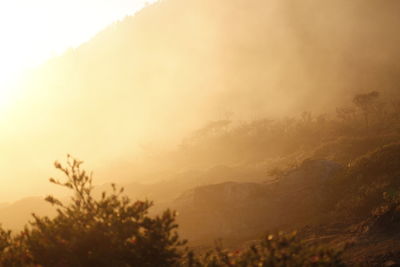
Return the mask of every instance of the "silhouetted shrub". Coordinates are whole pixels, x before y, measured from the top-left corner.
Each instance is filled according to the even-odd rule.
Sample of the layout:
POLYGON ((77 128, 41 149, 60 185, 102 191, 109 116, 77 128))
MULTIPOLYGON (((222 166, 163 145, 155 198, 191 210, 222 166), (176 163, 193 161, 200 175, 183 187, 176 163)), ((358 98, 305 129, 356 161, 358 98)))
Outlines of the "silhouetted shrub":
POLYGON ((370 230, 380 231, 391 232, 397 232, 400 228, 400 188, 394 188, 391 190, 383 193, 383 204, 377 208, 373 212, 373 222, 370 230))
POLYGON ((378 111, 379 107, 378 99, 380 94, 376 91, 372 91, 372 92, 364 94, 359 94, 355 95, 353 99, 353 103, 361 110, 364 116, 367 130, 367 132, 369 127, 370 121, 370 116, 378 111))
POLYGON ((34 220, 22 232, 14 236, 9 232, 0 228, 0 266, 35 266, 50 267, 77 266, 141 266, 145 267, 156 266, 184 266, 188 267, 203 266, 318 266, 343 266, 339 251, 323 248, 303 242, 294 234, 288 234, 268 235, 265 239, 246 249, 233 252, 218 249, 199 256, 187 248, 183 248, 185 242, 180 239, 176 231, 175 216, 174 212, 167 210, 161 216, 149 217, 148 210, 153 203, 146 201, 131 202, 129 198, 122 195, 124 189, 119 189, 113 184, 111 194, 103 193, 99 199, 95 199, 92 195, 92 177, 80 168, 82 162, 68 157, 66 168, 56 161, 55 167, 64 173, 68 179, 62 182, 51 178, 51 182, 69 189, 74 193, 69 202, 65 203, 51 196, 45 199, 57 208, 57 214, 54 218, 34 216, 34 220))
POLYGON ((218 248, 214 251, 207 253, 201 257, 196 257, 193 253, 189 253, 187 259, 182 266, 195 267, 199 267, 203 266, 208 267, 220 266, 222 267, 259 266, 263 267, 304 266, 345 266, 341 259, 341 251, 333 249, 329 249, 306 243, 300 240, 296 233, 287 234, 283 233, 279 233, 276 235, 269 235, 261 241, 243 250, 230 251, 224 250, 218 248))
POLYGON ((351 163, 347 171, 337 182, 335 186, 335 191, 339 192, 336 197, 341 198, 338 203, 338 208, 345 210, 350 214, 364 217, 371 215, 371 211, 384 206, 385 199, 382 196, 384 193, 387 197, 390 192, 396 192, 400 186, 400 181, 398 178, 400 174, 400 143, 394 143, 368 153, 351 163))
POLYGON ((0 266, 9 267, 19 267, 26 266, 24 267, 34 266, 32 263, 32 256, 26 244, 26 237, 25 232, 20 233, 19 235, 13 236, 11 231, 7 231, 0 227, 0 266))
MULTIPOLYGON (((117 190, 116 185, 112 186, 113 191, 109 195, 104 192, 99 200, 92 197, 92 177, 80 169, 81 161, 76 160, 69 157, 67 168, 56 162, 55 167, 60 170, 68 177, 64 183, 51 178, 50 181, 73 190, 73 195, 70 202, 64 203, 50 195, 46 200, 57 208, 57 215, 53 218, 34 216, 34 221, 20 234, 21 244, 14 243, 7 246, 11 249, 24 246, 27 250, 25 262, 20 266, 25 266, 29 264, 38 264, 42 266, 174 266, 180 258, 182 253, 180 248, 185 242, 180 240, 176 231, 175 214, 167 209, 161 216, 153 217, 148 216, 148 210, 153 203, 146 201, 131 202, 129 198, 122 196, 123 189, 117 190)), ((16 254, 14 260, 25 253, 16 254)), ((5 241, 9 238, 5 233, 5 241)))

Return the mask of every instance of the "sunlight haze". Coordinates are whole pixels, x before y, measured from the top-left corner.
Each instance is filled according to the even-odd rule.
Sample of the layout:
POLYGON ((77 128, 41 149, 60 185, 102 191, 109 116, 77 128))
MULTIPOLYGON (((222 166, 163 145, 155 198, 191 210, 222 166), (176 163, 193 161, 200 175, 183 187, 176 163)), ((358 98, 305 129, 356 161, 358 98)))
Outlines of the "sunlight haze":
POLYGON ((400 266, 400 0, 337 0, 333 1, 299 0, 0 0, 0 266, 47 267, 60 266, 103 267, 154 266, 171 267, 332 266, 400 266))
MULTIPOLYGON (((377 115, 367 122, 381 121, 397 108, 395 101, 398 88, 400 61, 398 26, 400 2, 391 0, 382 4, 375 0, 336 1, 246 0, 165 0, 160 1, 106 0, 33 1, 15 0, 0 3, 0 166, 0 203, 51 193, 55 186, 47 182, 50 176, 60 177, 51 164, 56 160, 63 162, 67 153, 85 161, 85 169, 95 172, 95 183, 152 184, 202 170, 216 174, 204 180, 211 184, 227 177, 221 170, 240 167, 246 172, 255 168, 257 173, 243 175, 239 171, 236 177, 260 179, 285 155, 292 155, 298 162, 323 143, 313 144, 307 154, 296 146, 306 148, 307 141, 319 141, 318 135, 326 136, 321 142, 332 142, 343 131, 334 125, 344 118, 359 118, 360 126, 347 129, 363 129, 363 105, 355 106, 353 98, 358 94, 376 100, 377 115), (322 133, 313 135, 314 129, 321 129, 322 133)), ((170 197, 176 197, 178 192, 172 190, 170 197)))
POLYGON ((110 24, 136 12, 145 5, 155 1, 135 0, 41 0, 36 1, 26 0, 6 0, 0 2, 0 34, 1 38, 0 47, 0 112, 9 99, 15 96, 11 85, 20 75, 22 71, 36 66, 53 56, 59 55, 69 48, 76 47, 87 41, 98 32, 110 24))
MULTIPOLYGON (((0 194, 0 202, 12 200, 25 195, 34 195, 41 191, 36 191, 36 181, 42 181, 38 188, 47 183, 47 175, 41 176, 51 168, 51 162, 56 159, 52 153, 45 159, 33 158, 37 152, 28 153, 25 148, 27 143, 44 151, 49 151, 50 147, 39 141, 45 131, 54 133, 51 138, 55 142, 60 136, 49 124, 43 125, 49 113, 45 111, 50 105, 49 97, 55 92, 59 97, 63 92, 57 93, 57 87, 47 85, 40 76, 33 78, 40 81, 20 86, 21 81, 26 78, 26 74, 36 72, 39 67, 47 61, 55 57, 64 55, 68 50, 75 49, 89 40, 105 28, 134 14, 142 8, 156 1, 152 0, 41 0, 36 1, 26 0, 8 0, 0 2, 0 120, 0 148, 2 152, 0 159, 1 178, 3 185, 0 194), (28 165, 27 171, 18 171, 18 165, 22 162, 28 165), (33 174, 28 179, 29 173, 33 174)), ((66 153, 74 151, 69 144, 59 155, 63 157, 66 153)), ((46 77, 51 79, 52 75, 46 72, 46 77)))

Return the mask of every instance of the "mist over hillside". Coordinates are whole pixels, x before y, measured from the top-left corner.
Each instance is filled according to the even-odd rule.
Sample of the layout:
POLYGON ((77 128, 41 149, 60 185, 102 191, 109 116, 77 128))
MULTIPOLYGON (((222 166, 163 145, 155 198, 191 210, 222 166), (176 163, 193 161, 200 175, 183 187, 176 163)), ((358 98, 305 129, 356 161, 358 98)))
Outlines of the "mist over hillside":
MULTIPOLYGON (((0 266, 144 266, 199 266, 400 266, 400 34, 400 2, 395 0, 314 1, 270 0, 161 0, 148 5, 139 12, 109 25, 89 41, 27 72, 11 93, 19 97, 0 102, 0 166, 2 186, 0 190, 0 266), (221 247, 213 248, 216 240, 221 240, 221 247)), ((10 94, 0 86, 0 96, 10 94)))
MULTIPOLYGON (((5 169, 3 176, 25 185, 19 191, 18 196, 24 195, 33 190, 42 190, 48 173, 48 164, 68 152, 90 160, 92 169, 113 171, 111 162, 122 161, 134 164, 141 153, 150 154, 160 148, 177 144, 183 136, 211 120, 231 119, 240 121, 265 117, 272 118, 298 116, 303 110, 318 113, 331 112, 339 105, 347 105, 355 94, 379 89, 387 99, 398 90, 398 74, 400 70, 399 36, 396 31, 400 25, 398 12, 400 4, 393 0, 382 2, 370 0, 323 2, 307 1, 300 3, 293 1, 236 0, 232 1, 190 0, 163 0, 148 6, 136 14, 111 25, 88 42, 48 62, 30 73, 21 86, 26 93, 19 100, 23 107, 11 112, 7 129, 2 135, 1 145, 6 153, 0 159, 5 169), (25 169, 18 168, 18 164, 23 164, 25 169)), ((112 179, 130 179, 129 174, 123 173, 112 179)))

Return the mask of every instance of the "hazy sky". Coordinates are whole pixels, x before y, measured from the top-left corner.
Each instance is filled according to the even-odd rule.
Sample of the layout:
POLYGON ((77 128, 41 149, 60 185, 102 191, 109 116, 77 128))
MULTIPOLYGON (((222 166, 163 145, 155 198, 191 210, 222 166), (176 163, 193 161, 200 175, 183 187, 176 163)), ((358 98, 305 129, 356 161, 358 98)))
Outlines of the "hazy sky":
MULTIPOLYGON (((23 88, 12 86, 12 81, 17 79, 24 70, 34 67, 52 57, 61 53, 71 47, 76 47, 87 41, 103 29, 114 22, 122 19, 128 15, 132 15, 147 3, 155 2, 155 0, 14 0, 0 0, 0 112, 0 165, 2 188, 6 188, 0 192, 0 201, 9 200, 26 194, 35 195, 33 187, 36 178, 23 179, 27 173, 18 173, 20 168, 15 165, 23 153, 22 146, 15 144, 26 139, 26 131, 20 130, 20 135, 7 134, 10 129, 18 128, 20 122, 13 120, 11 114, 26 118, 26 121, 32 121, 35 125, 39 121, 20 111, 22 106, 18 104, 21 97, 25 92, 23 88), (7 146, 13 143, 8 149, 7 146), (7 188, 3 185, 7 183, 7 188), (13 157, 14 154, 19 156, 13 157)), ((22 169, 30 170, 32 177, 36 176, 33 166, 35 160, 30 159, 30 166, 22 169)), ((48 159, 43 165, 49 166, 50 161, 48 159)), ((46 179, 41 180, 47 183, 46 179)))
POLYGON ((0 49, 0 98, 6 97, 5 84, 17 74, 22 69, 36 65, 50 57, 58 54, 70 47, 74 47, 86 41, 109 24, 135 12, 147 3, 155 2, 155 0, 34 0, 1 0, 0 5, 0 32, 1 36, 0 49))

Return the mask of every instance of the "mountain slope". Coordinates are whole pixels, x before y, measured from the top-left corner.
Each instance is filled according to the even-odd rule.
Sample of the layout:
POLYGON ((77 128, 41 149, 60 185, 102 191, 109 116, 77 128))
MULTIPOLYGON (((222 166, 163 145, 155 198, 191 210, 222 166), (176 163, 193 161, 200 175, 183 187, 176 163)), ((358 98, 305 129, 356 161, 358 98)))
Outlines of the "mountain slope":
POLYGON ((334 109, 338 103, 347 104, 355 92, 375 90, 388 91, 386 95, 397 91, 400 56, 398 49, 400 40, 397 30, 400 25, 399 2, 392 0, 383 3, 375 0, 349 2, 342 0, 329 3, 306 1, 300 4, 289 1, 236 0, 232 1, 164 0, 149 6, 137 14, 115 23, 100 33, 90 41, 50 61, 31 73, 21 86, 26 90, 18 108, 4 126, 5 130, 0 146, 9 153, 0 158, 6 167, 11 162, 25 162, 27 171, 16 172, 10 168, 3 174, 24 183, 33 171, 38 178, 50 176, 40 166, 45 166, 66 153, 92 160, 94 171, 108 169, 106 162, 126 160, 141 152, 152 153, 152 148, 176 142, 184 134, 211 119, 224 119, 230 116, 240 119, 294 115, 304 110, 320 112, 334 109))

